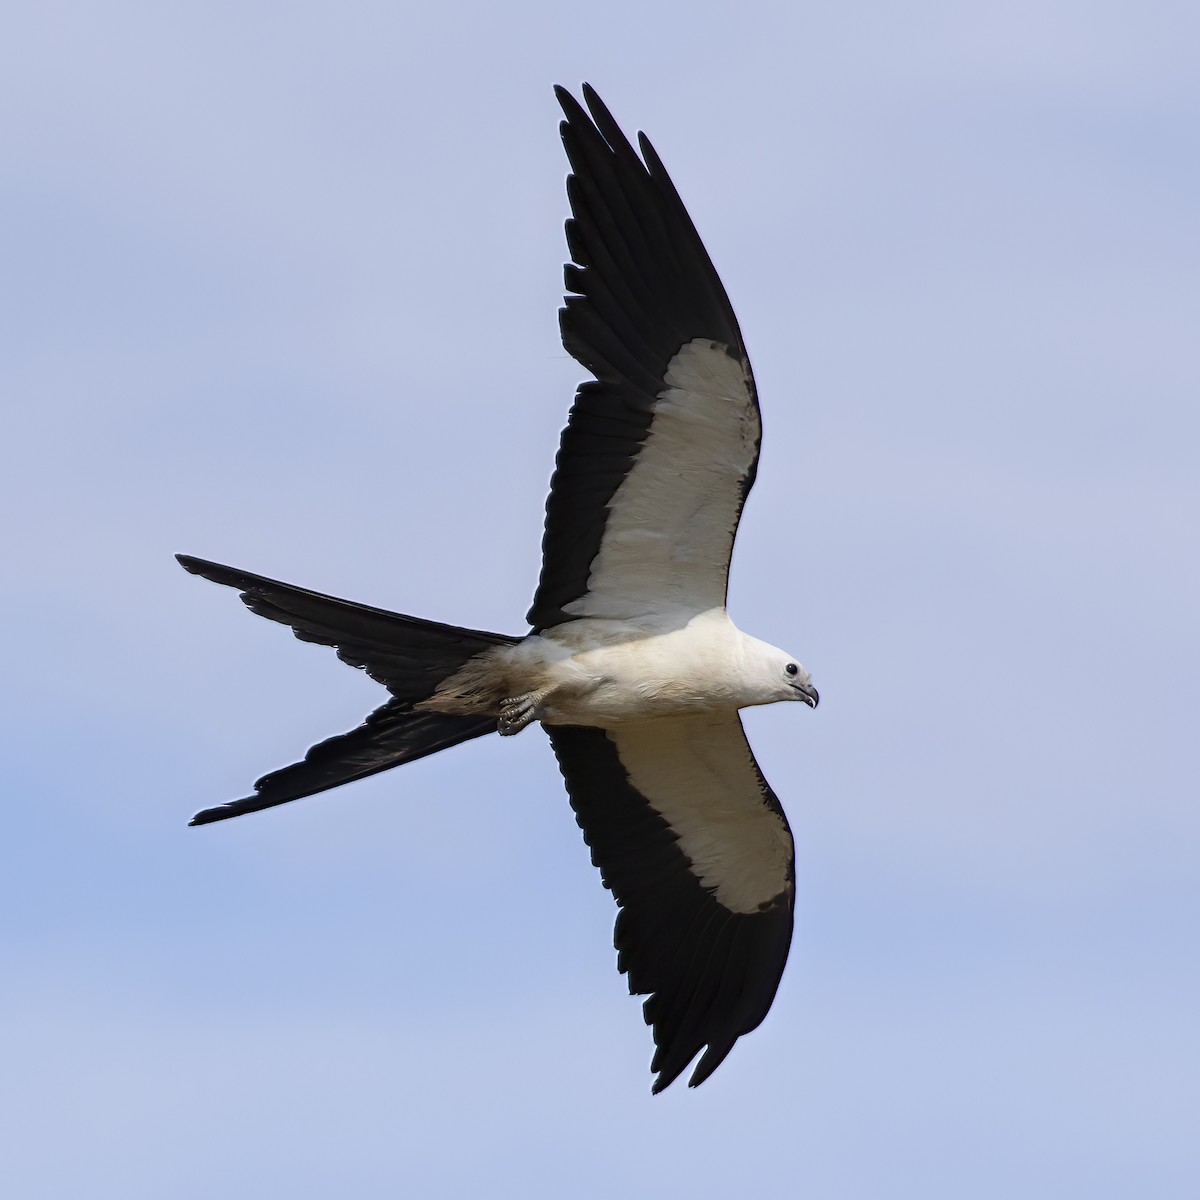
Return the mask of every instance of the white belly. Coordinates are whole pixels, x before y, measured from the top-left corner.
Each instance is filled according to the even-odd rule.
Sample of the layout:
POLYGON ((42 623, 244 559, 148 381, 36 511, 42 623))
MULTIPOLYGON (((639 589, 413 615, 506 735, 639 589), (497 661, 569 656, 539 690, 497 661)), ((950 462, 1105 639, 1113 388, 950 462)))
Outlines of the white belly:
POLYGON ((548 724, 604 726, 632 720, 676 714, 736 709, 741 705, 735 682, 739 674, 736 662, 741 636, 721 608, 694 617, 681 627, 631 630, 628 625, 586 619, 561 625, 522 645, 539 680, 536 686, 548 688, 540 718, 548 724))

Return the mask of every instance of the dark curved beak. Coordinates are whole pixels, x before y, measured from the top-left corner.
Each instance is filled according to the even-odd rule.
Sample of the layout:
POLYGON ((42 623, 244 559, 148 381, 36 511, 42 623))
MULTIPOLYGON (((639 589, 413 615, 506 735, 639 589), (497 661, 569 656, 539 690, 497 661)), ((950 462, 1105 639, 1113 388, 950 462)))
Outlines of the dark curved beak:
POLYGON ((818 706, 819 700, 819 694, 816 688, 810 685, 791 684, 798 694, 797 699, 800 699, 814 709, 818 706))

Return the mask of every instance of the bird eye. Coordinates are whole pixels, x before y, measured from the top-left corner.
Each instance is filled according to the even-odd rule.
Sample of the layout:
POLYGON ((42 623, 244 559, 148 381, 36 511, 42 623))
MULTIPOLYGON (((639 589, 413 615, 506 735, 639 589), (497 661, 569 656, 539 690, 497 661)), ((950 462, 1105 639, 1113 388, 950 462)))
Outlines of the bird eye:
POLYGON ((799 669, 797 663, 788 663, 785 668, 786 673, 790 676, 794 676, 798 674, 799 669))

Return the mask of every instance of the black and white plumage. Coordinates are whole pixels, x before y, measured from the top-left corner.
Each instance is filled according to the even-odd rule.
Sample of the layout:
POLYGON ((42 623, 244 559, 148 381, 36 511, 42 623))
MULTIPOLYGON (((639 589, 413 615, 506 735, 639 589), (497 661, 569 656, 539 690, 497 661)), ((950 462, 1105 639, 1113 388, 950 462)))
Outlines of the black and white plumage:
POLYGON ((641 135, 639 157, 596 94, 585 85, 586 111, 561 87, 563 141, 570 161, 567 290, 560 324, 565 348, 596 377, 580 386, 562 440, 547 506, 542 572, 523 639, 447 626, 330 597, 199 559, 179 556, 185 569, 239 590, 251 611, 291 627, 298 638, 330 646, 393 693, 359 728, 314 746, 302 761, 261 778, 253 796, 198 813, 192 824, 205 824, 324 791, 490 732, 513 735, 535 720, 547 729, 591 857, 620 905, 615 938, 619 964, 654 1030, 656 1092, 669 1085, 700 1054, 690 1085, 707 1079, 739 1038, 763 1021, 777 990, 791 940, 794 894, 792 837, 781 806, 757 767, 737 710, 786 699, 818 704, 809 675, 792 656, 739 632, 725 612, 728 568, 740 512, 754 479, 761 429, 751 368, 730 303, 687 212, 651 144, 641 135))

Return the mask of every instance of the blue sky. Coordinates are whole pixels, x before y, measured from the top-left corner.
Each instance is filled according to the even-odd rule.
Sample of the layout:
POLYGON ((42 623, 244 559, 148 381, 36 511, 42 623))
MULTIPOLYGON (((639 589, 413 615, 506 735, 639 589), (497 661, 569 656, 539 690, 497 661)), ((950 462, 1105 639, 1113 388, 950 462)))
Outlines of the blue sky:
POLYGON ((609 5, 18 4, 0 48, 4 471, 1 785, 8 812, 1 861, 4 1193, 32 1197, 632 1196, 777 1191, 817 1197, 1193 1197, 1200 1182, 1200 1068, 1196 784, 1200 259, 1200 18, 1184 3, 697 5, 609 5), (382 695, 369 681, 244 611, 232 594, 185 575, 170 558, 181 550, 417 615, 518 633, 537 576, 542 506, 559 430, 580 372, 557 342, 565 168, 550 84, 594 82, 625 127, 651 133, 726 280, 754 361, 766 426, 761 472, 739 537, 730 607, 742 628, 800 653, 822 693, 821 709, 750 713, 751 740, 798 836, 798 929, 774 1012, 702 1089, 649 1097, 649 1035, 612 964, 612 903, 589 864, 545 738, 489 739, 286 809, 198 830, 185 821, 367 713, 382 695))

